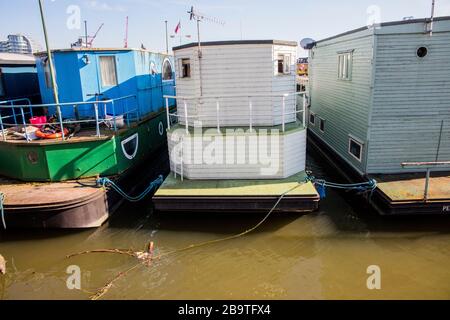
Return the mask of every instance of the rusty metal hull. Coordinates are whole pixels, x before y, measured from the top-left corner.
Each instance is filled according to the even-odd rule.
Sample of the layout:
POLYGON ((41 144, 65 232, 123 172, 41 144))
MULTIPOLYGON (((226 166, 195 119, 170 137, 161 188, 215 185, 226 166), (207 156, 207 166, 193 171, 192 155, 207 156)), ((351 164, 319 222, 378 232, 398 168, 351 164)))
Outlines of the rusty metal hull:
MULTIPOLYGON (((124 201, 116 192, 97 187, 94 179, 86 179, 78 181, 71 181, 52 183, 27 183, 0 178, 0 190, 6 195, 5 208, 5 217, 7 229, 26 228, 53 229, 83 229, 100 227, 113 215, 124 201)), ((126 193, 133 194, 146 187, 149 181, 153 181, 158 176, 169 172, 167 154, 162 151, 164 146, 156 150, 152 159, 148 159, 132 169, 115 178, 111 177, 126 193)))
POLYGON ((107 192, 100 190, 95 196, 88 199, 74 199, 73 202, 62 205, 49 205, 49 207, 44 206, 13 208, 5 205, 5 218, 8 229, 15 228, 64 229, 78 229, 93 228, 101 226, 108 218, 110 214, 109 206, 107 198, 107 192))

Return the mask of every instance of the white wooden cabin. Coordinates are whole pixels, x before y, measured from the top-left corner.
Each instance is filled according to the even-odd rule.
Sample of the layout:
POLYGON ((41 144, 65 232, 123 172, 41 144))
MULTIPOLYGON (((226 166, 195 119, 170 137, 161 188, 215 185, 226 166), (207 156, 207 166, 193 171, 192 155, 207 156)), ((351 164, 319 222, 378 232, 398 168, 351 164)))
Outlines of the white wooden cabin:
MULTIPOLYGON (((289 41, 266 40, 234 41, 206 42, 201 44, 201 59, 199 59, 199 48, 197 42, 173 48, 175 57, 176 69, 177 95, 181 97, 198 97, 202 95, 202 99, 177 99, 180 124, 185 124, 185 115, 184 102, 187 104, 188 121, 191 126, 197 121, 201 121, 204 127, 216 127, 218 123, 217 118, 217 98, 220 97, 220 126, 248 126, 251 111, 254 126, 273 126, 282 124, 282 113, 283 97, 272 95, 280 94, 296 92, 296 75, 297 43, 289 41), (252 102, 252 112, 249 108, 249 98, 252 102)), ((285 120, 286 123, 295 121, 295 96, 290 96, 285 99, 286 113, 292 112, 285 120)))
POLYGON ((256 41, 239 41, 209 42, 201 44, 201 58, 199 58, 199 46, 194 43, 174 48, 176 69, 178 117, 179 124, 169 129, 168 142, 172 172, 191 180, 283 179, 305 171, 306 131, 303 123, 299 121, 305 104, 297 105, 296 78, 297 43, 285 41, 267 40, 256 41))

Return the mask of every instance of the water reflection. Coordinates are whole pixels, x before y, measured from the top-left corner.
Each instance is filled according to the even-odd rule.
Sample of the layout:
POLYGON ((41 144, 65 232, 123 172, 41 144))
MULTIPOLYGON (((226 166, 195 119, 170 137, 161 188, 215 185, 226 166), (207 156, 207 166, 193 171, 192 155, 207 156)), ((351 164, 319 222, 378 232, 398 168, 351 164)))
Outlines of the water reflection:
MULTIPOLYGON (((271 217, 267 223, 253 233, 241 238, 179 253, 154 262, 150 268, 141 267, 116 283, 104 298, 109 299, 351 299, 450 298, 450 217, 380 217, 349 194, 330 191, 326 200, 322 202, 319 211, 310 215, 280 214, 271 217), (366 288, 367 270, 368 265, 379 265, 382 271, 382 290, 372 292, 366 288)), ((1 235, 0 251, 8 261, 8 274, 0 279, 0 298, 8 299, 87 299, 90 291, 94 291, 105 284, 117 274, 137 263, 130 257, 108 254, 94 254, 65 259, 66 255, 80 251, 104 248, 132 248, 140 252, 149 241, 154 241, 158 252, 165 252, 191 244, 224 237, 245 231, 257 223, 264 215, 250 214, 154 214, 151 209, 151 203, 137 205, 126 205, 104 226, 96 230, 71 232, 63 231, 21 231, 1 235), (66 289, 66 268, 73 264, 81 266, 83 292, 66 289)), ((317 177, 336 178, 310 157, 307 164, 317 177)))

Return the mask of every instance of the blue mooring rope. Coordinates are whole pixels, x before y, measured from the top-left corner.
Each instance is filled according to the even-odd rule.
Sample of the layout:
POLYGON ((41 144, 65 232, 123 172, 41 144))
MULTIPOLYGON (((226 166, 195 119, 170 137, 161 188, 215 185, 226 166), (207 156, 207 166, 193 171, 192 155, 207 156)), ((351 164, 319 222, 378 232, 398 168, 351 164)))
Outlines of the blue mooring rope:
POLYGON ((6 226, 4 211, 4 206, 5 196, 4 194, 0 192, 0 209, 2 224, 5 231, 7 229, 6 226))
POLYGON ((344 184, 329 182, 325 180, 321 179, 316 179, 309 171, 308 176, 305 180, 305 182, 310 181, 316 186, 317 190, 320 195, 321 199, 326 198, 326 187, 330 188, 348 190, 354 190, 360 192, 369 192, 371 197, 377 186, 377 182, 374 178, 366 182, 349 184, 344 184))
POLYGON ((153 190, 157 188, 162 185, 164 181, 164 178, 161 174, 157 179, 152 182, 141 194, 135 197, 130 196, 126 194, 123 190, 112 181, 110 179, 106 178, 101 178, 97 180, 97 185, 104 188, 109 187, 114 190, 125 199, 130 202, 137 202, 141 201, 153 190))

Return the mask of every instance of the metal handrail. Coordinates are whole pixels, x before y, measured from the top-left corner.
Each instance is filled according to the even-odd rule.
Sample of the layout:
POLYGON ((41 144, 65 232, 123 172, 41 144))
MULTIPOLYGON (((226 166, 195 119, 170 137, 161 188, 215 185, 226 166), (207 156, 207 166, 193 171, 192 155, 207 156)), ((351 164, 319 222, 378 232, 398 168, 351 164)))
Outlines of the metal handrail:
POLYGON ((433 162, 405 162, 401 163, 401 165, 404 169, 405 167, 412 168, 422 168, 426 170, 426 175, 424 193, 424 202, 427 202, 429 197, 428 198, 429 194, 430 178, 431 170, 437 168, 449 168, 450 170, 450 161, 437 161, 433 162))
POLYGON ((306 118, 307 92, 303 91, 301 92, 278 94, 263 94, 253 95, 249 94, 227 95, 215 95, 193 96, 182 96, 164 95, 166 102, 167 126, 169 131, 171 127, 170 117, 173 116, 180 118, 181 116, 176 113, 170 113, 169 108, 169 99, 174 99, 183 101, 186 132, 189 135, 189 125, 188 118, 198 118, 199 116, 194 116, 188 115, 187 101, 192 100, 205 100, 216 99, 216 105, 217 129, 220 134, 221 125, 220 110, 220 99, 233 98, 245 98, 249 100, 249 123, 250 133, 253 129, 253 102, 252 98, 269 97, 277 97, 282 98, 282 108, 281 112, 282 122, 282 131, 285 132, 286 116, 301 113, 303 114, 302 122, 305 126, 306 118), (303 110, 297 110, 297 101, 295 101, 295 112, 286 112, 286 98, 293 96, 298 96, 303 95, 303 110))
MULTIPOLYGON (((115 113, 115 104, 119 101, 123 101, 132 98, 137 99, 137 95, 127 95, 127 96, 111 99, 99 101, 88 101, 63 103, 41 104, 31 105, 30 99, 17 99, 13 102, 22 101, 28 101, 30 105, 11 105, 11 101, 0 101, 0 110, 5 109, 13 109, 13 116, 5 116, 3 117, 0 112, 0 127, 4 141, 7 141, 5 130, 5 126, 18 126, 17 120, 14 109, 21 109, 22 123, 25 130, 25 137, 29 143, 31 140, 28 135, 27 126, 32 124, 26 122, 25 115, 30 114, 32 118, 33 116, 32 108, 41 108, 56 107, 58 112, 59 120, 58 122, 61 128, 61 132, 62 140, 65 141, 64 129, 64 125, 71 124, 95 122, 96 126, 96 136, 100 138, 100 124, 113 122, 114 131, 117 132, 117 116, 121 116, 132 114, 137 114, 137 121, 140 121, 140 113, 138 108, 128 110, 128 104, 126 104, 126 111, 118 115, 115 113), (74 120, 64 121, 60 109, 62 107, 76 108, 83 105, 92 105, 94 109, 95 118, 91 120, 74 120), (102 103, 104 107, 104 114, 105 118, 100 118, 98 107, 102 103), (112 108, 112 118, 108 119, 107 106, 109 103, 112 108), (15 124, 6 124, 2 121, 13 117, 15 120, 15 124), (26 113, 22 110, 25 108, 30 108, 30 112, 26 113), (4 105, 9 103, 9 105, 4 105)), ((127 125, 130 126, 130 120, 127 116, 127 125)), ((39 125, 49 125, 55 123, 43 123, 39 125)))

